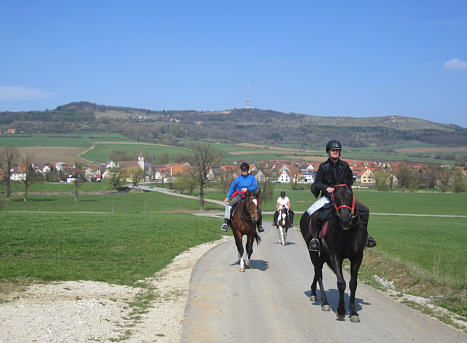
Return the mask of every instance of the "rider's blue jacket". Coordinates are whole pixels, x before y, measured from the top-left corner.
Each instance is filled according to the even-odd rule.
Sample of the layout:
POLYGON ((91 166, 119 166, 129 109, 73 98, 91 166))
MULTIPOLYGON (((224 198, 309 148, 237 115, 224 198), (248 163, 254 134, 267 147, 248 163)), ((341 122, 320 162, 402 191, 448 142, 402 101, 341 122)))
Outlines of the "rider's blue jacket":
POLYGON ((249 192, 253 192, 257 190, 258 186, 257 180, 256 179, 253 175, 249 174, 247 176, 239 175, 233 182, 227 194, 227 198, 230 198, 235 191, 241 191, 242 188, 247 188, 249 192))

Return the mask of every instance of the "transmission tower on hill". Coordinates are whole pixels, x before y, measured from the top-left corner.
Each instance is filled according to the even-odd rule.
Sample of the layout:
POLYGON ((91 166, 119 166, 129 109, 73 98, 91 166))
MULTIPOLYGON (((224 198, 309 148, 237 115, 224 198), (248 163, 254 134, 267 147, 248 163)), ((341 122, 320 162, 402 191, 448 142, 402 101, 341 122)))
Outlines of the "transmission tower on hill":
POLYGON ((246 108, 249 109, 250 107, 250 86, 251 85, 247 84, 247 88, 246 103, 246 108))

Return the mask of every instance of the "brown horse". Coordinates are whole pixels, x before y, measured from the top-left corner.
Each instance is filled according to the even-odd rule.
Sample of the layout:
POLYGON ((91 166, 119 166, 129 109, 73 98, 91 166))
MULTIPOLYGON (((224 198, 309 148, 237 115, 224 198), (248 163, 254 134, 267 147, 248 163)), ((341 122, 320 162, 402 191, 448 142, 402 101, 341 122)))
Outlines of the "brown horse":
POLYGON ((247 192, 244 199, 239 204, 232 215, 231 226, 237 247, 240 267, 240 271, 244 272, 245 268, 251 268, 250 260, 253 250, 253 242, 255 239, 258 245, 260 241, 260 238, 256 231, 256 224, 259 219, 258 206, 259 191, 258 194, 247 192), (243 257, 244 251, 242 239, 245 234, 247 237, 246 247, 247 257, 245 261, 243 257))

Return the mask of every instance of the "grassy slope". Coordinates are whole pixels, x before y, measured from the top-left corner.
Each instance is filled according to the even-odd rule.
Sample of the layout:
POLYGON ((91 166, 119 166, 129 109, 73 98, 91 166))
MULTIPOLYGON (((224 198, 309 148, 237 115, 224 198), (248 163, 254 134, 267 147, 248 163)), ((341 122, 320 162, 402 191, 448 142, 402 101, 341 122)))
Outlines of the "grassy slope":
POLYGON ((218 230, 218 220, 179 214, 175 215, 165 214, 152 215, 132 214, 36 214, 23 214, 20 222, 17 214, 0 212, 0 219, 2 223, 2 233, 0 237, 0 253, 2 260, 0 267, 0 279, 15 280, 27 279, 50 280, 94 280, 122 284, 131 284, 136 281, 151 276, 166 265, 177 255, 187 249, 202 243, 220 238, 222 233, 218 230))

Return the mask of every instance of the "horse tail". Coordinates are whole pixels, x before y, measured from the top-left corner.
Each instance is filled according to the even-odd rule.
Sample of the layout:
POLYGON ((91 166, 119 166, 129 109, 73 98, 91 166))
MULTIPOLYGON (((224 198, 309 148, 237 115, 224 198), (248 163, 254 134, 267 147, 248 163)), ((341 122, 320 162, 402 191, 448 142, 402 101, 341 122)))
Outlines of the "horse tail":
POLYGON ((258 246, 261 241, 261 238, 255 230, 255 232, 254 237, 256 241, 256 242, 258 246))

